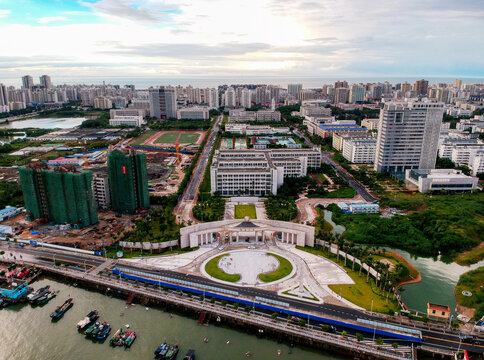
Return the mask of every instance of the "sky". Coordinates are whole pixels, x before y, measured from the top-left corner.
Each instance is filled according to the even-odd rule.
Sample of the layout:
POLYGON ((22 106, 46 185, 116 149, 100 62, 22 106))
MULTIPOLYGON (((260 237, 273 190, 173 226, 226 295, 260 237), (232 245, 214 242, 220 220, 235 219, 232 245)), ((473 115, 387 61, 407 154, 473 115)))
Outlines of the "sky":
POLYGON ((0 53, 0 80, 18 78, 26 74, 37 76, 47 73, 53 77, 86 76, 194 77, 227 76, 349 76, 413 76, 484 77, 484 0, 213 0, 0 0, 0 32, 4 41, 0 53))

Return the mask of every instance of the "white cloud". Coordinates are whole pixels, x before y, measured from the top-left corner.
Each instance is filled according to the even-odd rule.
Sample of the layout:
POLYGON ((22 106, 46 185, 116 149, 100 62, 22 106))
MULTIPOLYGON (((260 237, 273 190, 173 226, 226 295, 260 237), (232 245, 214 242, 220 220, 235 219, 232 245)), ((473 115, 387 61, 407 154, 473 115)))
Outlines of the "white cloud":
POLYGON ((62 16, 55 16, 51 17, 43 17, 38 19, 37 22, 40 24, 46 24, 52 22, 57 22, 61 21, 62 22, 69 21, 71 20, 67 18, 62 16))
POLYGON ((0 18, 2 18, 6 17, 11 14, 11 10, 7 9, 0 9, 0 18))

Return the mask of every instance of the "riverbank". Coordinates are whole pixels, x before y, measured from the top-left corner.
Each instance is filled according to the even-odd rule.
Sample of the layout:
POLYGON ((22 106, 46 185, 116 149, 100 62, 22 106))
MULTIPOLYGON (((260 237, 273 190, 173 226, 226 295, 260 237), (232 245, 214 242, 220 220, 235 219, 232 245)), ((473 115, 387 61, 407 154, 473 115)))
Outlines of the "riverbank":
POLYGON ((484 292, 483 288, 484 284, 484 267, 479 267, 478 269, 472 270, 461 275, 454 292, 457 304, 457 313, 471 319, 473 318, 477 320, 484 316, 484 292))

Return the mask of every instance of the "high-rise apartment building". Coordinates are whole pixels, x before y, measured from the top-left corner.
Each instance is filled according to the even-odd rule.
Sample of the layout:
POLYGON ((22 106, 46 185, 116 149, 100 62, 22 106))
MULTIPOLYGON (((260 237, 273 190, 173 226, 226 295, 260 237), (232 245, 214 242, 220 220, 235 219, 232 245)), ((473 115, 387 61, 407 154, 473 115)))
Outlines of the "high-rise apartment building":
POLYGON ((365 89, 363 86, 355 84, 350 85, 349 94, 349 102, 352 103, 363 102, 365 98, 365 89))
POLYGON ((457 78, 454 82, 454 88, 458 89, 456 90, 461 90, 462 88, 462 80, 458 79, 457 78))
POLYGON ((146 157, 145 153, 137 153, 133 152, 127 155, 120 151, 112 151, 107 156, 110 193, 111 205, 114 211, 124 213, 134 213, 137 209, 144 208, 149 208, 150 204, 148 188, 146 161, 146 157))
POLYGON ((224 97, 225 95, 225 104, 223 104, 227 107, 235 107, 236 105, 236 96, 234 88, 230 87, 225 91, 224 97))
POLYGON ((342 103, 343 104, 348 102, 348 96, 349 92, 347 88, 343 87, 339 87, 335 89, 334 102, 336 104, 342 103))
POLYGON ((414 90, 418 92, 416 93, 419 95, 426 95, 428 91, 428 81, 423 79, 415 82, 414 86, 414 90))
POLYGON ((287 91, 288 95, 297 97, 299 93, 302 89, 302 84, 288 84, 288 89, 287 91))
POLYGON ((176 93, 175 89, 165 87, 161 87, 156 89, 150 89, 150 115, 159 119, 172 118, 176 118, 177 114, 176 93))
POLYGON ((381 111, 379 125, 374 168, 379 172, 385 172, 402 177, 407 169, 434 169, 436 161, 440 131, 443 115, 443 103, 417 102, 387 102, 381 111))
POLYGON ((84 227, 94 224, 98 222, 96 206, 94 199, 91 185, 92 181, 92 175, 91 171, 76 172, 71 169, 60 168, 55 171, 48 169, 46 164, 38 162, 28 166, 19 168, 19 172, 23 195, 28 216, 33 220, 40 219, 57 224, 72 224, 76 227, 84 227))
POLYGON ((249 89, 245 88, 243 90, 242 88, 240 99, 240 105, 245 108, 250 108, 251 106, 251 92, 249 89))
POLYGON ((348 85, 347 81, 336 81, 334 85, 335 90, 339 88, 348 88, 348 85))
POLYGON ((6 85, 2 84, 0 84, 0 106, 8 106, 9 104, 9 97, 6 85))
POLYGON ((51 89, 53 87, 52 82, 50 76, 46 75, 41 75, 39 79, 40 81, 40 85, 45 88, 47 89, 51 89))
POLYGON ((34 84, 32 76, 28 75, 22 77, 22 88, 27 89, 31 89, 34 85, 34 84))

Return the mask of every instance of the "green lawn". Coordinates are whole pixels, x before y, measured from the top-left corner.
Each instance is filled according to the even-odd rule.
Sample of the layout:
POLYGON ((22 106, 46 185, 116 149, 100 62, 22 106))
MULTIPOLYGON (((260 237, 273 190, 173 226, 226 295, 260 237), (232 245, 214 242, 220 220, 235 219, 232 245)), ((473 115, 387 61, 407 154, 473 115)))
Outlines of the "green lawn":
POLYGON ((205 267, 205 271, 211 276, 224 281, 232 282, 236 282, 240 280, 241 276, 238 274, 228 274, 223 271, 218 267, 218 263, 221 258, 230 255, 229 253, 225 253, 214 258, 207 262, 206 266, 205 267))
MULTIPOLYGON (((363 271, 360 277, 358 271, 352 271, 350 266, 344 267, 344 259, 341 255, 339 261, 336 260, 336 255, 333 254, 329 259, 344 268, 355 283, 350 285, 329 285, 329 288, 339 295, 341 293, 342 297, 355 304, 370 311, 373 299, 373 311, 387 314, 399 311, 399 307, 397 301, 392 300, 394 296, 390 293, 388 297, 388 304, 386 303, 387 293, 379 289, 375 284, 374 279, 370 277, 369 283, 366 282, 367 274, 363 271)), ((328 252, 311 248, 296 247, 300 250, 306 251, 310 253, 328 258, 328 252)), ((349 260, 347 264, 352 264, 349 260)))
POLYGON ((257 218, 255 205, 235 205, 235 219, 243 219, 247 216, 251 219, 255 219, 257 218))
POLYGON ((200 134, 198 133, 181 133, 180 140, 179 138, 179 143, 184 144, 191 143, 195 143, 199 140, 200 136, 200 134))
POLYGON ((455 296, 458 303, 463 306, 476 309, 476 312, 474 318, 479 319, 484 315, 484 267, 480 267, 476 269, 461 275, 457 284, 455 291, 455 296), (472 294, 472 296, 464 296, 461 291, 470 291, 472 294))
POLYGON ((178 136, 181 134, 178 132, 167 132, 169 133, 165 133, 162 135, 157 139, 156 139, 154 143, 175 143, 178 138, 178 136))
POLYGON ((267 253, 268 256, 273 256, 277 258, 279 262, 279 266, 274 272, 265 274, 259 274, 258 277, 261 281, 266 282, 272 282, 283 278, 287 276, 292 272, 293 268, 292 264, 286 259, 278 255, 271 253, 267 253))
POLYGON ((137 146, 142 145, 142 143, 146 141, 149 138, 157 133, 159 131, 153 130, 148 130, 143 133, 132 142, 131 145, 137 146))

